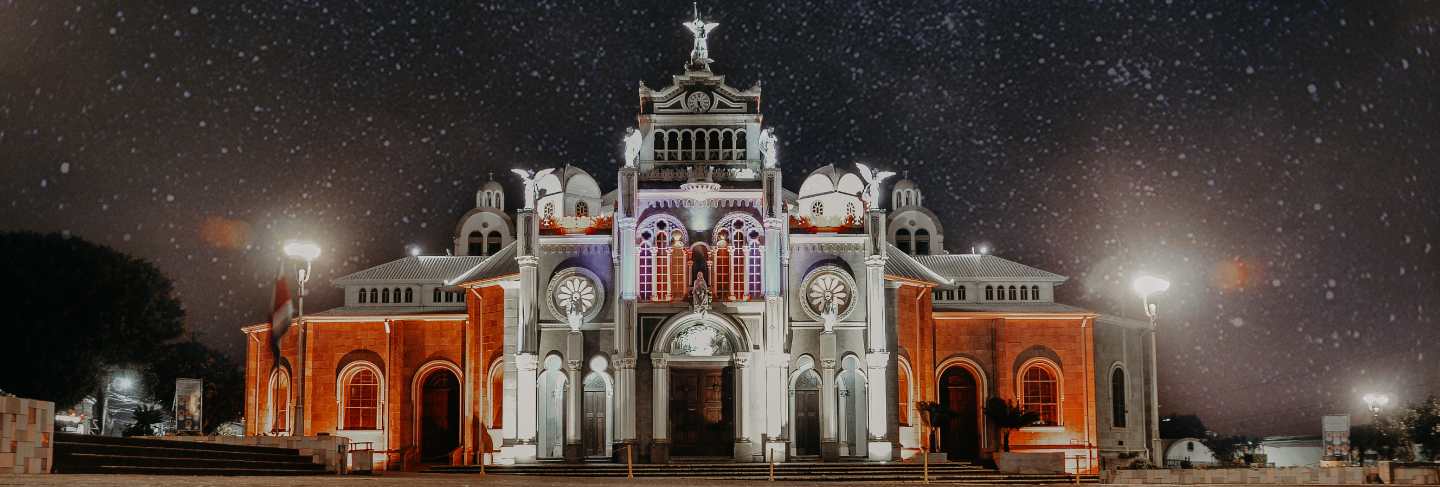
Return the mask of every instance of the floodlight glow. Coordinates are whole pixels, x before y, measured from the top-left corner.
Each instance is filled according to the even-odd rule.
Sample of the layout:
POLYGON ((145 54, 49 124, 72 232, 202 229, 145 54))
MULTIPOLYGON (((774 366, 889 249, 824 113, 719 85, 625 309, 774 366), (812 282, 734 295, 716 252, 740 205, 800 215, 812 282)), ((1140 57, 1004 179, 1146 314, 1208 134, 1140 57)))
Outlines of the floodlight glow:
POLYGON ((284 251, 286 255, 303 260, 308 262, 316 259, 320 256, 321 250, 320 246, 312 242, 298 241, 285 244, 284 251))
POLYGON ((123 391, 129 391, 134 385, 134 380, 125 376, 117 376, 113 382, 113 387, 118 390, 123 391))
POLYGON ((1164 279, 1148 275, 1143 275, 1134 279, 1133 288, 1136 293, 1142 297, 1146 297, 1169 290, 1170 282, 1164 279))

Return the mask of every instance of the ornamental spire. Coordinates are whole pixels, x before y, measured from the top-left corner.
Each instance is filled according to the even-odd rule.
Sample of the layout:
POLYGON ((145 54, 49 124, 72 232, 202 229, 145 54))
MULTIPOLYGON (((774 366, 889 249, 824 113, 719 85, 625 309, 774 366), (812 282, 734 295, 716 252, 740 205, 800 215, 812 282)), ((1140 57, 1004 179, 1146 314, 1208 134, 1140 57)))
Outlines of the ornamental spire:
POLYGON ((694 12, 694 19, 689 22, 682 24, 692 32, 694 41, 687 69, 709 71, 709 63, 714 61, 708 57, 708 36, 720 24, 712 22, 704 22, 698 12, 698 1, 691 4, 694 12))

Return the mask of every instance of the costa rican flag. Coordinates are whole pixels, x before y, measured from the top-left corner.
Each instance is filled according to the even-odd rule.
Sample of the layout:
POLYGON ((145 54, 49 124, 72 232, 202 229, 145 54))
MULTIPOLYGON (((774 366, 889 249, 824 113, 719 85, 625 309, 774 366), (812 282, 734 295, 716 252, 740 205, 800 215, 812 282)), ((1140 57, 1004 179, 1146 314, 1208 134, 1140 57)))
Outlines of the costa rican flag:
POLYGON ((278 368, 280 361, 280 340, 288 330, 293 312, 292 301, 282 266, 281 271, 275 281, 271 315, 270 328, 271 333, 270 337, 272 350, 275 358, 274 366, 278 368))

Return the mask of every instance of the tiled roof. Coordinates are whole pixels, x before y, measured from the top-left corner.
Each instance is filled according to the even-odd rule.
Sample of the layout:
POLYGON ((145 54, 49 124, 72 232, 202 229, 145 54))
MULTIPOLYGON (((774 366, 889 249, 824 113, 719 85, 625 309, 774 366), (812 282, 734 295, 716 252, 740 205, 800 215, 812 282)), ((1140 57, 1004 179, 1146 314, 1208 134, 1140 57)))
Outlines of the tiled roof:
POLYGON ((1150 324, 1146 321, 1114 315, 1102 314, 1097 318, 1096 323, 1113 325, 1135 329, 1148 329, 1150 324))
POLYGON ((1092 313, 1091 311, 1081 308, 1063 304, 1046 302, 1014 303, 951 303, 937 302, 932 306, 935 311, 985 312, 1008 313, 1092 313))
POLYGON ((936 273, 947 278, 960 281, 971 280, 1043 281, 1062 282, 1068 279, 1067 277, 991 255, 977 254, 942 254, 938 255, 915 255, 916 260, 936 273))
POLYGON ((344 276, 334 280, 334 284, 341 286, 354 283, 383 282, 433 283, 444 283, 464 274, 484 262, 487 256, 411 256, 385 263, 344 276))
POLYGON ((942 286, 948 286, 952 284, 949 280, 918 262, 912 256, 908 255, 893 245, 886 244, 887 258, 885 269, 885 275, 894 276, 906 279, 920 281, 942 286))
POLYGON ((461 275, 455 277, 446 282, 450 285, 489 279, 519 273, 519 268, 516 260, 518 241, 506 246, 482 262, 461 275))
POLYGON ((335 317, 380 316, 397 316, 462 314, 466 311, 461 303, 454 306, 445 307, 433 306, 428 307, 410 306, 401 307, 397 306, 343 306, 305 315, 306 318, 335 317))

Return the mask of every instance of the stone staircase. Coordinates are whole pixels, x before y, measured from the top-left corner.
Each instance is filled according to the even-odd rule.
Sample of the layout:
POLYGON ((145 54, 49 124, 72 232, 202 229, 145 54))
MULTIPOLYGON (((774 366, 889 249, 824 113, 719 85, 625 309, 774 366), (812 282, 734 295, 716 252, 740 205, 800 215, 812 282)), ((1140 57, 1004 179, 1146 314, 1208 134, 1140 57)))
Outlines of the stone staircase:
MULTIPOLYGON (((819 482, 921 482, 924 465, 909 463, 833 463, 777 463, 775 472, 776 480, 793 480, 819 482)), ((701 478, 731 480, 768 480, 769 465, 762 463, 718 463, 635 464, 634 477, 701 478)), ((950 462, 930 465, 929 472, 931 482, 970 484, 1023 484, 1074 483, 1076 477, 1066 474, 1007 474, 965 462, 950 462)), ((586 478, 602 477, 623 478, 627 473, 625 464, 599 463, 571 464, 542 463, 486 467, 486 474, 548 476, 586 478)), ((478 466, 434 466, 428 472, 476 474, 480 471, 478 466)), ((1098 483, 1098 478, 1093 475, 1081 475, 1081 483, 1098 483)))
POLYGON ((319 475, 328 473, 323 465, 315 463, 311 457, 302 455, 297 449, 217 444, 138 438, 122 438, 59 433, 54 438, 54 473, 174 475, 242 475, 246 476, 275 475, 319 475))

